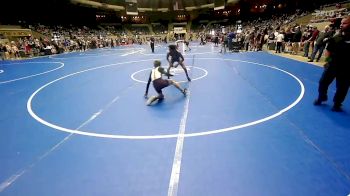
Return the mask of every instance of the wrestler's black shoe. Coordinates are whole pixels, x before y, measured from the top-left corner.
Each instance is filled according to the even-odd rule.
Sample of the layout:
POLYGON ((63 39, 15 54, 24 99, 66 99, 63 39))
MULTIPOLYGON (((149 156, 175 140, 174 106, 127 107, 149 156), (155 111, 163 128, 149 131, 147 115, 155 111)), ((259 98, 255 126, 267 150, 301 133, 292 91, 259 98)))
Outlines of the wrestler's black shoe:
POLYGON ((188 76, 187 78, 190 83, 191 81, 191 80, 188 76))

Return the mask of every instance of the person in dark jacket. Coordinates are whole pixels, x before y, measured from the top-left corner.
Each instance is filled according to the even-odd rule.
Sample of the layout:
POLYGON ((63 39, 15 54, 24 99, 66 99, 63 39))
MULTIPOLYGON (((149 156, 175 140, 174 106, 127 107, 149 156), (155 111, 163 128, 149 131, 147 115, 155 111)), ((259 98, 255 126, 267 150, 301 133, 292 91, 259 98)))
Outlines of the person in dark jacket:
POLYGON ((341 106, 347 94, 350 84, 350 66, 348 65, 349 61, 350 41, 350 16, 347 17, 343 19, 340 26, 340 33, 331 38, 328 43, 326 50, 326 62, 325 69, 323 73, 319 82, 319 86, 318 90, 319 94, 317 99, 314 101, 314 105, 321 105, 323 101, 327 101, 327 94, 328 88, 334 79, 336 79, 336 92, 333 99, 334 104, 331 111, 341 112, 342 110, 341 106))
POLYGON ((154 52, 154 45, 155 41, 154 37, 151 37, 150 40, 150 44, 152 52, 153 54, 154 52))

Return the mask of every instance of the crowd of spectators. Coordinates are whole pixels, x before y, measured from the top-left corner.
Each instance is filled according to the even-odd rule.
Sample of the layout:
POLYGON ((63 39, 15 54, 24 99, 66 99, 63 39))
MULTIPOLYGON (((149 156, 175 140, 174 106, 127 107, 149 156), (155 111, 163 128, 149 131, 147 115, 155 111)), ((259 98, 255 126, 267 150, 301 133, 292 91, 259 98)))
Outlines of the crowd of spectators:
POLYGON ((121 45, 136 44, 148 44, 151 37, 153 37, 156 43, 167 42, 167 36, 161 33, 167 32, 164 26, 160 25, 155 26, 160 28, 156 30, 157 34, 152 36, 151 34, 147 26, 135 27, 129 28, 129 33, 123 28, 111 26, 97 27, 88 27, 84 26, 80 27, 70 25, 68 26, 47 26, 38 24, 36 25, 29 25, 28 28, 35 32, 39 33, 40 36, 31 36, 21 37, 16 40, 0 43, 0 60, 16 59, 46 55, 57 54, 75 51, 84 51, 90 49, 109 47, 113 47, 121 45))
POLYGON ((141 38, 138 34, 133 35, 129 35, 123 30, 109 26, 101 28, 90 28, 85 26, 81 27, 71 26, 66 27, 58 26, 30 25, 29 27, 32 31, 40 33, 40 37, 35 37, 31 35, 26 37, 21 37, 14 41, 0 43, 0 57, 2 60, 15 59, 38 56, 56 54, 75 51, 84 51, 90 49, 109 47, 113 47, 121 45, 133 44, 134 43, 143 44, 149 41, 145 38, 141 38))
POLYGON ((163 35, 168 33, 168 28, 166 26, 159 24, 154 24, 156 25, 152 25, 152 28, 155 34, 158 35, 163 35))
POLYGON ((337 3, 332 9, 325 9, 325 7, 323 5, 319 10, 315 10, 315 12, 311 15, 313 16, 310 22, 313 23, 328 22, 338 20, 345 17, 346 16, 350 13, 348 8, 343 7, 341 4, 337 3))
POLYGON ((149 35, 150 33, 150 32, 147 26, 133 26, 129 27, 129 29, 133 35, 149 35))
MULTIPOLYGON (((342 14, 339 20, 331 20, 319 29, 312 20, 309 25, 301 25, 295 22, 297 19, 309 14, 306 12, 301 12, 297 10, 296 13, 290 15, 286 14, 279 16, 273 16, 269 19, 264 20, 260 19, 246 22, 241 25, 232 25, 225 28, 229 32, 222 32, 220 25, 213 26, 216 34, 210 37, 209 40, 216 44, 218 37, 224 50, 233 51, 255 51, 268 50, 275 51, 275 53, 288 53, 294 55, 299 55, 307 58, 305 60, 311 62, 315 60, 320 61, 323 55, 323 52, 329 39, 338 33, 340 23, 339 21, 345 16, 342 14)), ((207 35, 211 32, 207 32, 207 34, 202 36, 201 40, 209 41, 207 35)), ((343 12, 346 8, 337 8, 343 12)))
MULTIPOLYGON (((345 14, 349 14, 348 9, 337 5, 336 9, 328 10, 316 10, 310 23, 330 21, 330 23, 319 29, 314 25, 302 25, 295 23, 295 20, 311 13, 298 11, 293 14, 286 14, 278 16, 272 16, 267 19, 258 19, 251 21, 244 22, 238 25, 226 25, 224 31, 222 24, 201 25, 191 31, 189 40, 201 40, 201 45, 212 40, 217 47, 220 41, 225 50, 232 51, 250 51, 273 50, 277 53, 289 53, 295 55, 301 55, 309 58, 309 61, 319 61, 321 58, 328 39, 336 33, 339 26, 338 20, 329 20, 335 17, 341 19, 345 14)), ((15 41, 0 44, 0 49, 1 59, 17 59, 23 57, 30 57, 44 55, 56 54, 74 51, 83 51, 90 49, 115 46, 135 43, 140 44, 148 43, 151 36, 147 26, 136 27, 130 28, 130 35, 123 28, 111 26, 101 27, 54 26, 34 25, 28 27, 33 31, 40 33, 42 36, 34 38, 34 36, 23 37, 15 41)), ((166 42, 167 38, 161 33, 168 33, 165 26, 160 25, 156 25, 152 27, 156 33, 155 42, 166 42)))

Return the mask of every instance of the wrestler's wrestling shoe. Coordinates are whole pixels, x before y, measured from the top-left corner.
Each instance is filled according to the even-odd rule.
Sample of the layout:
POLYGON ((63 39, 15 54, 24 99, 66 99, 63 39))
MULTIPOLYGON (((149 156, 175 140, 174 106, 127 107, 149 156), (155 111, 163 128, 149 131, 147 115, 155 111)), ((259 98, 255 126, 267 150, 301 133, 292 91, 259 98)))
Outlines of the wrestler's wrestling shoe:
POLYGON ((157 96, 152 96, 147 100, 146 105, 149 106, 154 102, 159 99, 158 98, 157 96))

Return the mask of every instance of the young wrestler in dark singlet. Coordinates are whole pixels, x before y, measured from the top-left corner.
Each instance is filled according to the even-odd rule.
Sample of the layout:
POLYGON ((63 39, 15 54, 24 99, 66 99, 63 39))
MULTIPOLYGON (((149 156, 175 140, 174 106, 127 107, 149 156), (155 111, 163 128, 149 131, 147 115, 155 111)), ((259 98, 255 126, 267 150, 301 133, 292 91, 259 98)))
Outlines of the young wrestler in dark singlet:
MULTIPOLYGON (((188 81, 191 81, 190 77, 188 76, 188 72, 186 68, 186 67, 183 62, 184 62, 184 58, 182 54, 176 50, 176 46, 174 45, 169 45, 169 52, 168 52, 166 57, 169 63, 169 68, 168 66, 167 72, 170 73, 170 69, 173 67, 175 62, 178 62, 179 66, 180 64, 181 66, 185 72, 186 76, 188 81)), ((169 79, 169 76, 168 77, 169 79)))

